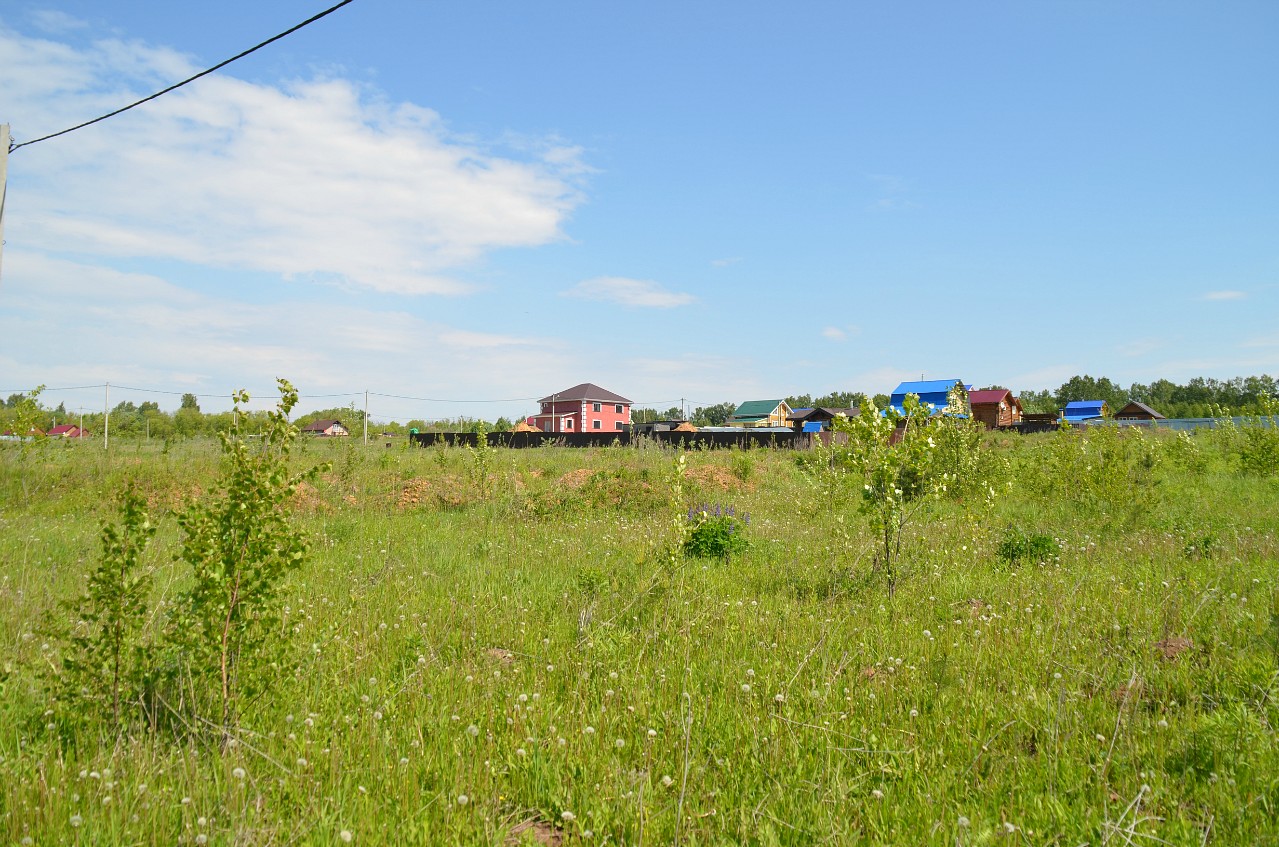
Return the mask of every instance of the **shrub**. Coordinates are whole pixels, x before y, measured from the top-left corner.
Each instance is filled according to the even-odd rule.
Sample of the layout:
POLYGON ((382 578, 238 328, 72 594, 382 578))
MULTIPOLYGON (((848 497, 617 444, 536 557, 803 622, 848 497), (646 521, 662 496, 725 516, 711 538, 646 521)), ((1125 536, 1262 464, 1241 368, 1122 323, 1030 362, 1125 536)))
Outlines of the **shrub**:
POLYGON ((749 513, 740 518, 736 516, 732 507, 725 509, 717 504, 713 506, 703 505, 695 509, 689 509, 687 517, 690 527, 684 543, 685 554, 693 557, 727 559, 746 550, 750 546, 744 530, 749 524, 749 513))
POLYGON ((237 392, 230 431, 219 433, 226 464, 220 484, 221 491, 189 506, 178 522, 185 535, 179 557, 192 567, 194 584, 180 599, 168 635, 179 651, 178 678, 189 687, 185 700, 195 704, 197 716, 227 732, 236 724, 241 701, 265 690, 270 672, 287 643, 280 616, 281 592, 286 575, 301 566, 309 548, 303 534, 289 523, 286 505, 299 483, 324 469, 323 465, 297 477, 290 475, 286 460, 299 431, 287 418, 299 397, 289 381, 280 379, 280 404, 268 415, 261 445, 251 445, 240 430, 246 414, 240 407, 249 400, 247 392, 237 392))
POLYGON ((997 556, 1001 561, 1011 564, 1026 561, 1036 563, 1042 563, 1057 558, 1060 554, 1060 547, 1054 538, 1048 535, 1036 533, 1028 534, 1017 528, 1009 528, 1005 533, 997 548, 997 556))
POLYGON ((66 639, 67 644, 54 686, 60 720, 66 725, 89 722, 101 718, 108 719, 115 731, 121 730, 139 705, 149 713, 150 699, 147 692, 153 673, 151 646, 143 642, 142 632, 147 612, 146 600, 151 588, 150 574, 141 571, 141 558, 156 529, 149 521, 144 498, 131 482, 121 498, 119 525, 108 523, 101 530, 102 554, 100 564, 88 577, 86 590, 74 609, 76 623, 66 639))

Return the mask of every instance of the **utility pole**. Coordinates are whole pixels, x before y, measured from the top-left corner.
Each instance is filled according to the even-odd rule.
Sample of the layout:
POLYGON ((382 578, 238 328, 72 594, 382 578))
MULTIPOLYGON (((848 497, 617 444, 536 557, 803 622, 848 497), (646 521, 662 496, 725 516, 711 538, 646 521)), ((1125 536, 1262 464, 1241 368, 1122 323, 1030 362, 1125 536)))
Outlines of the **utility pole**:
POLYGON ((104 450, 109 449, 109 382, 105 383, 104 400, 104 450))
POLYGON ((368 445, 368 401, 369 393, 367 388, 364 393, 364 399, 363 436, 364 444, 368 445))
POLYGON ((84 434, 84 407, 80 405, 79 410, 79 427, 78 438, 82 439, 84 434))
POLYGON ((0 124, 0 260, 2 260, 3 250, 3 230, 5 199, 7 180, 7 162, 11 140, 10 139, 10 128, 8 124, 0 124))

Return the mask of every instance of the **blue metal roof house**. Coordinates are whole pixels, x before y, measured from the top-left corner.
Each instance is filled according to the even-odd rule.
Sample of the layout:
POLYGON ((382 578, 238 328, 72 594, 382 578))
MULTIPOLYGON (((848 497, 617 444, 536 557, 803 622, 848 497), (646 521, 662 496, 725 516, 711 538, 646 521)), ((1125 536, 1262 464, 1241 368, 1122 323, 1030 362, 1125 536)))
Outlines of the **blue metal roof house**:
MULTIPOLYGON (((965 386, 960 378, 940 380, 914 381, 903 382, 891 393, 889 406, 899 414, 904 414, 904 402, 907 395, 912 394, 918 395, 921 402, 932 405, 936 412, 943 412, 949 404, 949 392, 957 385, 967 391, 971 386, 965 386)), ((969 410, 965 399, 963 416, 967 416, 969 410)))
POLYGON ((1062 413, 1062 420, 1068 423, 1075 424, 1103 418, 1107 410, 1105 402, 1101 400, 1084 400, 1082 401, 1074 401, 1067 403, 1062 413))

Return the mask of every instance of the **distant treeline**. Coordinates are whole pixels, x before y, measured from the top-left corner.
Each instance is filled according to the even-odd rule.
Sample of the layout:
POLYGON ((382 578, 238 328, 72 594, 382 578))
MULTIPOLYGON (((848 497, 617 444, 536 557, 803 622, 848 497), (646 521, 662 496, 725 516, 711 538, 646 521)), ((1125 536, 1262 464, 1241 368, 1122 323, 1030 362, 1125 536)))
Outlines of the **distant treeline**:
MULTIPOLYGON (((1113 411, 1136 399, 1169 418, 1211 417, 1220 409, 1243 415, 1260 413, 1263 398, 1279 398, 1279 382, 1267 375, 1228 379, 1194 378, 1183 385, 1162 379, 1149 384, 1134 383, 1126 388, 1105 377, 1097 378, 1086 375, 1073 377, 1055 390, 1020 390, 1015 386, 978 386, 1011 388, 1020 398, 1026 412, 1052 413, 1075 400, 1105 400, 1113 411)), ((154 402, 120 402, 110 412, 110 432, 116 437, 180 438, 211 435, 230 426, 231 412, 202 413, 196 395, 184 394, 178 409, 167 413, 154 402)), ((43 431, 62 424, 82 425, 89 434, 100 435, 105 421, 102 413, 66 409, 62 403, 52 409, 22 394, 11 394, 0 406, 0 432, 13 431, 21 418, 43 431)), ((490 431, 508 431, 515 423, 503 416, 492 423, 471 418, 415 419, 404 422, 369 422, 370 436, 386 433, 402 435, 410 431, 475 431, 482 425, 490 431)), ((633 408, 632 419, 636 423, 687 418, 697 426, 721 426, 737 407, 738 402, 728 401, 690 410, 633 408)), ((833 392, 817 397, 807 394, 784 397, 790 407, 855 408, 866 402, 867 395, 861 392, 833 392)), ((316 410, 296 418, 300 425, 327 418, 341 421, 353 435, 362 435, 364 412, 358 408, 344 407, 316 410)), ((887 405, 889 397, 879 393, 871 398, 879 409, 887 405)), ((265 412, 249 414, 250 421, 259 413, 265 422, 265 412)))

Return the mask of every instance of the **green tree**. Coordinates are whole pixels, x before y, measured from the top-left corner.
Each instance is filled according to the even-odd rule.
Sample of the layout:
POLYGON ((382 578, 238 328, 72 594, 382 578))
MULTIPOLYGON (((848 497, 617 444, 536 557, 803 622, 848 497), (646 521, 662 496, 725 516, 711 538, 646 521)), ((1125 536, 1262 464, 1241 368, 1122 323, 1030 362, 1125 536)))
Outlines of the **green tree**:
POLYGON ((1088 400, 1100 400, 1105 402, 1113 413, 1128 402, 1128 396, 1126 391, 1106 377, 1096 378, 1087 375, 1081 376, 1076 375, 1061 386, 1054 395, 1059 408, 1063 408, 1068 402, 1088 400))
POLYGON ((303 563, 309 548, 304 535, 289 522, 286 504, 299 482, 321 471, 319 467, 297 477, 288 472, 289 452, 299 432, 287 417, 299 398, 290 382, 279 381, 280 400, 275 410, 267 414, 261 442, 249 443, 244 430, 246 415, 241 406, 250 400, 247 391, 234 393, 230 426, 219 433, 225 464, 219 491, 191 505, 178 519, 183 535, 179 557, 193 568, 193 586, 180 598, 169 636, 181 649, 179 679, 189 686, 185 696, 201 711, 213 710, 206 718, 227 733, 236 724, 242 700, 262 692, 270 681, 272 666, 279 661, 288 630, 282 626, 280 610, 284 578, 303 563))
POLYGON ((191 410, 198 413, 200 409, 196 395, 191 393, 184 393, 181 398, 180 409, 185 410, 191 410))
POLYGON ((858 408, 867 402, 867 395, 861 392, 837 391, 817 398, 813 401, 815 406, 820 407, 845 409, 858 408))
POLYGON ((697 426, 722 426, 736 409, 738 405, 730 402, 726 402, 704 407, 700 407, 695 410, 692 417, 692 423, 697 426))

